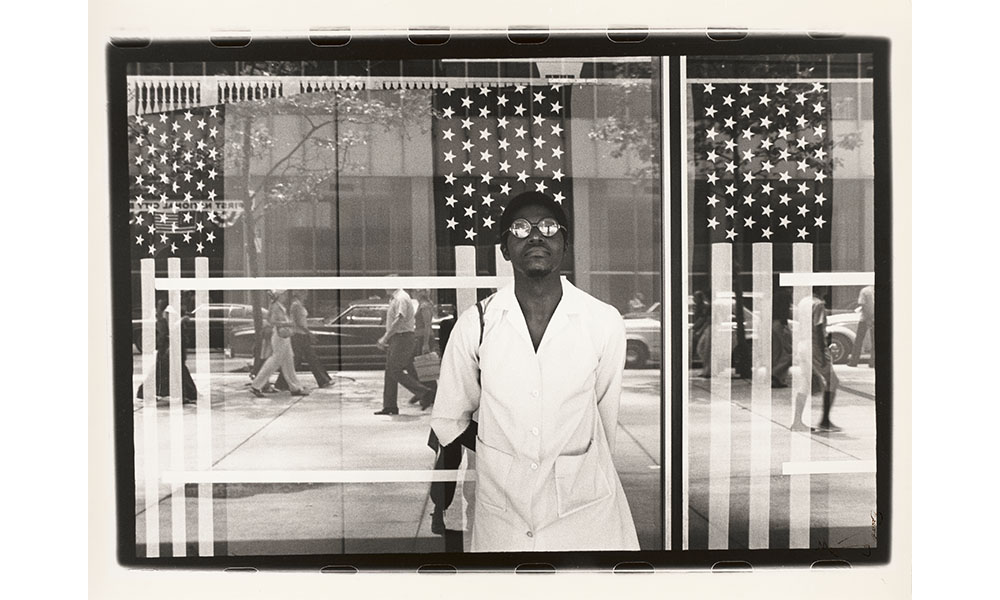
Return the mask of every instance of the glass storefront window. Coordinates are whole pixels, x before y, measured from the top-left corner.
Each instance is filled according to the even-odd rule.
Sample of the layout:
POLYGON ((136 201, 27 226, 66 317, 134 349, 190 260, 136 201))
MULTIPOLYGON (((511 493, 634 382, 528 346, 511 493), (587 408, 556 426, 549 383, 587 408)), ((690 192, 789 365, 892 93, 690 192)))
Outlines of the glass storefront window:
POLYGON ((876 417, 884 419, 886 357, 875 358, 874 327, 877 254, 876 206, 886 201, 876 180, 879 88, 872 54, 812 54, 660 57, 133 63, 127 70, 128 198, 112 199, 129 210, 116 231, 127 235, 132 308, 132 440, 134 445, 135 551, 137 558, 470 552, 476 472, 475 453, 463 451, 442 470, 430 429, 434 394, 435 358, 446 351, 458 316, 512 281, 512 266, 498 249, 500 215, 520 191, 543 191, 567 212, 569 242, 558 271, 568 282, 617 310, 627 337, 613 460, 643 551, 877 549, 878 487, 876 417), (405 289, 424 329, 411 372, 424 384, 386 388, 386 352, 379 344, 395 289, 405 289), (287 339, 278 330, 293 307, 301 321, 287 339))
POLYGON ((873 133, 870 58, 865 55, 778 57, 691 57, 686 60, 685 99, 688 165, 684 203, 685 294, 691 307, 684 321, 689 332, 684 359, 687 375, 684 398, 688 429, 685 547, 691 549, 873 547, 872 516, 875 512, 875 374, 871 335, 866 337, 874 323, 874 220, 873 133))
POLYGON ((590 79, 542 78, 554 61, 388 61, 135 65, 128 84, 137 91, 128 118, 134 324, 133 385, 157 391, 134 401, 137 554, 141 556, 180 556, 436 552, 468 550, 471 464, 443 475, 433 470, 435 452, 427 446, 431 411, 399 389, 397 417, 372 415, 382 404, 386 355, 375 343, 385 330, 386 290, 405 280, 411 296, 434 304, 429 350, 442 351, 457 314, 510 279, 510 266, 496 251, 497 221, 504 205, 521 190, 540 190, 553 196, 569 212, 571 248, 562 266, 563 277, 624 314, 629 347, 615 461, 644 550, 663 548, 663 500, 659 421, 664 405, 661 382, 662 221, 656 59, 586 61, 590 79), (278 290, 295 291, 311 332, 292 346, 297 382, 259 376, 276 348, 268 321, 293 301, 278 290), (442 532, 434 522, 431 482, 437 477, 459 483, 442 532), (308 397, 268 390, 267 386, 308 387, 308 397), (447 283, 455 276, 477 278, 462 288, 447 283), (197 73, 207 77, 189 81, 171 74, 197 73))

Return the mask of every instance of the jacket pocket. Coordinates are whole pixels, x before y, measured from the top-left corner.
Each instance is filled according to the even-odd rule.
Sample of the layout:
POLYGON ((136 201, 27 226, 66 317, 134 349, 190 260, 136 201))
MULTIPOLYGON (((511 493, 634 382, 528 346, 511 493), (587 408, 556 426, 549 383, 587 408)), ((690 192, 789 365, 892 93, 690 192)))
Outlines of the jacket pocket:
POLYGON ((555 459, 555 477, 557 500, 557 510, 560 517, 564 517, 598 503, 611 496, 611 489, 606 475, 599 461, 599 446, 593 440, 584 454, 562 455, 555 459))
POLYGON ((482 505, 494 510, 504 512, 507 508, 507 502, 506 485, 513 462, 513 456, 486 443, 477 435, 476 448, 476 459, 477 481, 476 494, 478 502, 482 505))

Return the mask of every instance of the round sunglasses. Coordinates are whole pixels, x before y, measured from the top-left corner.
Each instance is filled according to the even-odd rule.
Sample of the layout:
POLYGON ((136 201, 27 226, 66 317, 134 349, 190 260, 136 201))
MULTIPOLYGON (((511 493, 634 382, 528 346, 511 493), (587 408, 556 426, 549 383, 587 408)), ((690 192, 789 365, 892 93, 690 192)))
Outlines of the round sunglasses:
POLYGON ((553 236, 561 229, 566 229, 555 218, 547 217, 535 222, 531 222, 523 218, 514 219, 508 230, 514 237, 521 239, 527 238, 530 234, 532 227, 537 227, 542 236, 548 238, 553 236))

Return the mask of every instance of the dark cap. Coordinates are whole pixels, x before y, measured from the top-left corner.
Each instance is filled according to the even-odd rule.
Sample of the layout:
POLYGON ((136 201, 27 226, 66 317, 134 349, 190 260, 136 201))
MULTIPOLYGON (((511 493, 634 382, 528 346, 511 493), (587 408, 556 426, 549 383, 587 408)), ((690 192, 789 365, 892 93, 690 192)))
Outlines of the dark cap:
POLYGON ((524 207, 535 205, 548 209, 559 224, 565 228, 563 232, 564 238, 568 242, 570 229, 567 216, 561 205, 555 201, 552 197, 538 191, 526 191, 512 198, 505 208, 500 218, 499 225, 499 239, 502 244, 505 238, 517 212, 524 207))

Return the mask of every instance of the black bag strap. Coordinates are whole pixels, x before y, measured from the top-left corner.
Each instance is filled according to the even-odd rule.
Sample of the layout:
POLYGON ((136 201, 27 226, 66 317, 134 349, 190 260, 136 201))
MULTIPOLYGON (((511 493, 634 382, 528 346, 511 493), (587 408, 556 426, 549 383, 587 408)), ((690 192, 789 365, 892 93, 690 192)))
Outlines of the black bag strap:
POLYGON ((485 327, 485 312, 487 307, 495 295, 496 294, 491 294, 490 296, 476 303, 479 316, 480 326, 479 346, 482 345, 485 327))
MULTIPOLYGON (((447 447, 451 447, 456 441, 461 445, 475 452, 478 425, 475 421, 471 421, 469 425, 463 433, 447 447)), ((479 346, 482 345, 485 327, 485 311, 495 294, 491 294, 490 296, 476 303, 480 324, 479 346)), ((438 453, 438 461, 439 463, 445 446, 440 445, 435 433, 431 430, 427 444, 432 449, 438 453)), ((435 468, 442 468, 436 463, 435 468)), ((477 362, 478 360, 478 347, 477 349, 477 362)))

